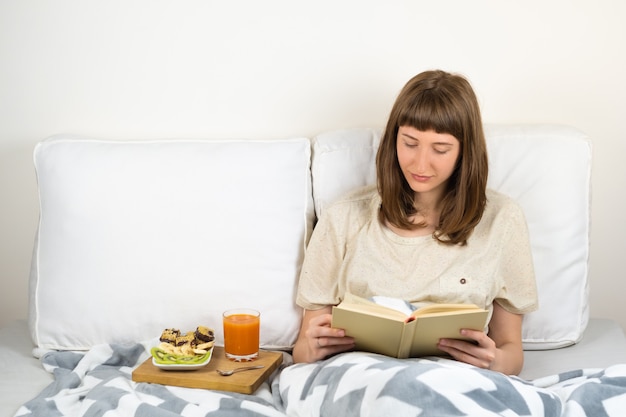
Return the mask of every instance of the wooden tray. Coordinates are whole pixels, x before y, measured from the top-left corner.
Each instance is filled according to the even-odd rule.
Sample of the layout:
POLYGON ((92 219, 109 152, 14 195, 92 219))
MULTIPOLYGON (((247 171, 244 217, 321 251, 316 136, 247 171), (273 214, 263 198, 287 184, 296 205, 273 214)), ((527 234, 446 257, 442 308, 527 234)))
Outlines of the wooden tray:
POLYGON ((247 394, 252 394, 271 374, 282 363, 283 357, 282 353, 261 350, 257 359, 251 362, 234 362, 227 359, 224 354, 223 347, 215 346, 209 364, 197 370, 185 371, 162 370, 153 365, 151 357, 136 368, 132 374, 132 380, 136 382, 145 382, 184 387, 229 391, 247 394), (228 370, 249 365, 264 365, 264 368, 236 373, 230 376, 222 376, 217 373, 216 369, 228 370))

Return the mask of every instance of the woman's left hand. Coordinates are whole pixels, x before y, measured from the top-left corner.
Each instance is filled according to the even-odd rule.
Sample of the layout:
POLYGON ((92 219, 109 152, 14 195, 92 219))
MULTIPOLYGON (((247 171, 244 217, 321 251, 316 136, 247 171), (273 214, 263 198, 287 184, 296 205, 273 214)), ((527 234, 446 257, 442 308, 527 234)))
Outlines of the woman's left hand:
POLYGON ((439 341, 438 348, 451 356, 455 359, 484 369, 491 369, 496 357, 497 351, 496 343, 486 334, 482 331, 463 329, 460 336, 471 339, 471 341, 456 339, 442 339, 439 341))
POLYGON ((489 325, 489 335, 482 331, 465 329, 461 330, 461 336, 469 339, 469 341, 453 339, 441 339, 438 345, 439 349, 450 355, 455 359, 481 368, 493 370, 509 375, 518 375, 523 365, 523 349, 521 333, 522 323, 522 315, 511 313, 507 311, 496 302, 493 305, 493 313, 489 325))

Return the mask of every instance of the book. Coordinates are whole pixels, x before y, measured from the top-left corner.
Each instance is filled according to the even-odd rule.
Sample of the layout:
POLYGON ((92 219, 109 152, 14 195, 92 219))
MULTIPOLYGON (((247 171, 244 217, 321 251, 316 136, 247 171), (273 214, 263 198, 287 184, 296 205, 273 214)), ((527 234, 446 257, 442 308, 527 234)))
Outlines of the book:
POLYGON ((392 299, 385 297, 374 297, 373 300, 363 298, 347 293, 342 302, 332 309, 331 327, 345 329, 346 335, 355 338, 355 349, 400 358, 440 355, 445 354, 436 347, 440 338, 444 338, 469 340, 460 335, 460 329, 484 330, 489 312, 472 304, 411 304, 402 300, 392 299))

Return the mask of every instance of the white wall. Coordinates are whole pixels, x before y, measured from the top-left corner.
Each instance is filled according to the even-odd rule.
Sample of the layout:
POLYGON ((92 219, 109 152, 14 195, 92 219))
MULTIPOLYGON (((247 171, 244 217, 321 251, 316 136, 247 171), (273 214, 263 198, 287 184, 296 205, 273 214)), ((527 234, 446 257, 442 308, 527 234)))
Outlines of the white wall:
POLYGON ((27 315, 27 286, 31 249, 39 211, 31 154, 36 142, 54 133, 70 133, 109 138, 278 137, 309 135, 334 128, 382 125, 397 92, 409 77, 425 69, 440 68, 468 75, 481 99, 486 123, 567 123, 588 133, 594 140, 591 288, 592 316, 616 318, 626 329, 624 254, 626 154, 626 81, 626 3, 619 0, 526 0, 475 0, 403 1, 327 0, 304 2, 291 0, 191 1, 135 0, 89 1, 85 0, 1 0, 0 5, 0 253, 0 325, 27 315))

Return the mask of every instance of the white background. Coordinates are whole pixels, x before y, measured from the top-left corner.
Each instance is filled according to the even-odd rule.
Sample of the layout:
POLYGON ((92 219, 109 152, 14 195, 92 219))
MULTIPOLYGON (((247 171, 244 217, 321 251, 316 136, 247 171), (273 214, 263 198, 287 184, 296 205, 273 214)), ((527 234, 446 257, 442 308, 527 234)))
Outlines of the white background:
POLYGON ((29 261, 39 212, 32 156, 34 144, 52 134, 67 133, 106 138, 277 138, 312 135, 337 128, 382 126, 398 91, 411 76, 425 69, 439 68, 467 75, 481 100, 485 123, 555 123, 572 125, 592 136, 594 149, 591 254, 591 315, 616 319, 626 328, 625 220, 626 140, 626 3, 621 0, 437 0, 314 0, 169 1, 159 0, 0 0, 0 283, 0 325, 27 315, 29 261))

